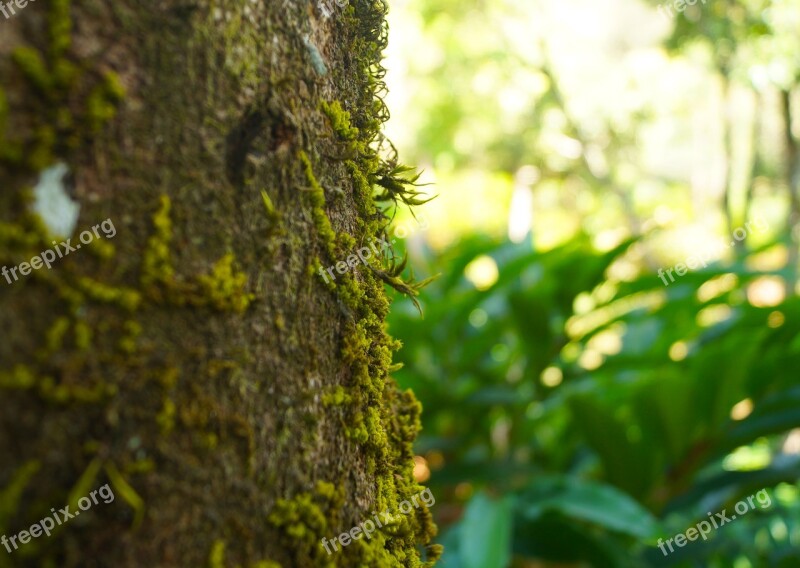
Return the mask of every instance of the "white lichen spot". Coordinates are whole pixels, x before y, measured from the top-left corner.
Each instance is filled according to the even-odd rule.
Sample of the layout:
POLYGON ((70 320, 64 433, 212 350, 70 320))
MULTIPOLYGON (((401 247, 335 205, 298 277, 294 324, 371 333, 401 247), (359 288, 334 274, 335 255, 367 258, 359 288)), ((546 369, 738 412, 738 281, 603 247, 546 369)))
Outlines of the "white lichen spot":
POLYGON ((80 205, 71 199, 64 184, 64 178, 69 170, 65 163, 59 163, 48 168, 41 173, 39 181, 34 189, 34 196, 33 211, 39 215, 52 236, 61 237, 69 237, 75 229, 79 215, 80 205))
POLYGON ((304 44, 307 49, 311 59, 312 64, 317 74, 323 76, 327 75, 328 71, 327 66, 326 66, 321 54, 318 49, 311 41, 308 35, 304 35, 303 40, 304 44))

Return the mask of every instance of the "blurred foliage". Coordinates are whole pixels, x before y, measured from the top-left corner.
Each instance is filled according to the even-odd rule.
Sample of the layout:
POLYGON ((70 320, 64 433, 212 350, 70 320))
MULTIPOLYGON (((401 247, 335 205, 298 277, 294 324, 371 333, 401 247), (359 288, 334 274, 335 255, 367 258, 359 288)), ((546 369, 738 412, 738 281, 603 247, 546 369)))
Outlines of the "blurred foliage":
POLYGON ((584 0, 551 3, 514 0, 409 0, 395 3, 395 66, 404 70, 400 79, 388 77, 396 132, 390 132, 405 159, 428 167, 421 181, 436 181, 440 197, 424 207, 431 229, 405 243, 417 273, 441 276, 419 294, 424 320, 409 301, 398 298, 390 317, 390 332, 403 342, 397 379, 423 401, 423 433, 418 442, 417 475, 434 489, 445 567, 654 567, 751 568, 800 566, 800 381, 800 300, 797 296, 800 207, 800 149, 797 114, 800 74, 800 6, 794 0, 701 0, 666 19, 662 11, 676 2, 609 0, 606 6, 584 0), (657 545, 764 488, 769 490, 772 505, 760 507, 665 557, 657 545), (657 272, 709 247, 714 236, 729 235, 755 216, 767 220, 768 230, 749 232, 705 267, 690 271, 666 286, 657 272))
POLYGON ((667 287, 652 273, 624 283, 606 278, 612 262, 624 262, 630 242, 604 254, 594 251, 584 238, 546 252, 531 251, 529 246, 474 237, 428 261, 435 266, 448 266, 448 273, 421 293, 424 321, 407 303, 398 304, 390 320, 391 332, 405 343, 401 355, 407 366, 396 374, 402 386, 413 388, 424 404, 423 432, 417 447, 433 474, 429 482, 440 503, 462 504, 473 494, 460 523, 445 536, 447 566, 507 566, 502 560, 511 550, 520 557, 565 562, 589 562, 591 566, 724 566, 741 554, 755 566, 778 566, 779 557, 799 562, 800 514, 795 483, 800 473, 800 449, 784 454, 785 432, 800 426, 800 300, 794 297, 775 306, 755 307, 747 294, 782 274, 754 272, 742 262, 690 272, 667 287), (714 533, 711 541, 679 549, 665 559, 656 547, 656 538, 668 538, 763 488, 781 486, 768 510, 756 510, 714 533), (463 275, 475 261, 496 263, 497 280, 481 290, 463 275), (753 406, 750 415, 741 416, 733 409, 753 406), (483 555, 495 560, 471 564, 483 555))

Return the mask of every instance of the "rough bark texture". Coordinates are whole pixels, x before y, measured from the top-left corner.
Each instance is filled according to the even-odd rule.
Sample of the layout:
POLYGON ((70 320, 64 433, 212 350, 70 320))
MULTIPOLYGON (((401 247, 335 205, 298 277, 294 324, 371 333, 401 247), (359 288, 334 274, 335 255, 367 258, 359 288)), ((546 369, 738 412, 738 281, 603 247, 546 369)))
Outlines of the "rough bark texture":
POLYGON ((398 512, 398 504, 422 489, 413 482, 411 444, 418 429, 419 405, 410 393, 401 393, 388 375, 394 343, 383 331, 388 304, 379 270, 357 268, 328 285, 318 272, 384 232, 386 222, 376 205, 374 184, 391 185, 394 164, 378 156, 379 126, 387 116, 380 98, 380 56, 385 40, 383 1, 355 0, 326 19, 316 4, 281 0, 165 1, 37 0, 0 24, 0 264, 13 267, 52 246, 53 235, 31 210, 32 190, 43 170, 61 161, 69 167, 75 200, 80 204, 77 233, 111 218, 118 234, 95 242, 12 284, 0 279, 0 534, 12 535, 91 492, 107 482, 117 496, 11 553, 0 547, 0 567, 11 566, 413 566, 435 559, 437 547, 427 546, 435 530, 425 507, 397 516, 368 541, 361 539, 329 557, 319 543, 382 511, 398 512))

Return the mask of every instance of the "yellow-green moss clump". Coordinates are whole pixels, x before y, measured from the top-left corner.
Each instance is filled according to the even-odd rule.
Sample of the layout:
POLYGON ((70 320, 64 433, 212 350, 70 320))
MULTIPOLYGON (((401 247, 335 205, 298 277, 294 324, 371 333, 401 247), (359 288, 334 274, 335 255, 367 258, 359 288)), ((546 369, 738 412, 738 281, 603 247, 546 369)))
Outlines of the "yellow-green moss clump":
POLYGON ((17 47, 12 53, 12 60, 17 66, 27 80, 43 95, 48 95, 53 86, 52 78, 42 57, 39 51, 28 47, 17 47))
POLYGON ((331 536, 332 530, 329 518, 337 518, 344 499, 343 492, 330 483, 321 481, 316 484, 314 493, 300 493, 289 499, 279 499, 266 519, 271 525, 280 530, 286 540, 286 549, 292 551, 297 566, 317 566, 326 568, 337 566, 321 546, 321 539, 326 536, 331 536))
POLYGON ((50 38, 50 54, 53 59, 57 60, 64 55, 71 45, 71 37, 72 23, 70 15, 70 6, 71 0, 51 0, 50 5, 48 25, 48 30, 50 38))
POLYGON ((272 236, 278 234, 284 234, 285 232, 282 226, 282 219, 267 191, 262 189, 261 191, 262 201, 264 205, 266 216, 269 223, 267 230, 267 235, 272 236))
POLYGON ((136 311, 141 301, 141 294, 136 290, 110 286, 87 277, 80 277, 77 281, 77 288, 88 298, 103 303, 116 304, 130 312, 136 311))
POLYGON ((313 208, 312 215, 317 232, 328 255, 333 258, 337 257, 336 238, 336 233, 333 228, 325 210, 326 201, 324 189, 319 183, 313 171, 313 167, 307 154, 301 150, 298 155, 301 162, 306 179, 309 185, 313 208))
POLYGON ((210 274, 199 277, 199 282, 203 297, 207 299, 208 303, 220 311, 233 311, 239 313, 243 313, 254 298, 253 294, 246 293, 247 278, 246 274, 236 271, 234 267, 235 258, 231 253, 222 257, 214 266, 210 274))
POLYGON ((343 109, 339 101, 334 101, 330 103, 322 100, 320 107, 323 112, 328 118, 334 131, 342 140, 351 141, 355 141, 358 137, 359 133, 359 129, 351 125, 351 114, 343 109))
POLYGON ((209 273, 185 280, 179 279, 176 275, 171 250, 173 231, 171 216, 171 202, 168 196, 162 194, 159 207, 153 216, 154 232, 148 240, 143 256, 141 275, 141 283, 152 299, 157 302, 166 301, 179 306, 187 304, 199 307, 209 306, 221 311, 228 311, 242 313, 248 308, 255 296, 247 291, 247 274, 236 270, 235 257, 231 254, 225 255, 214 264, 209 273))
POLYGON ((104 468, 107 476, 114 490, 115 494, 119 497, 133 509, 134 513, 134 517, 132 527, 135 531, 140 526, 144 518, 145 510, 145 505, 144 501, 127 481, 113 463, 107 463, 104 468))
POLYGON ((159 207, 152 219, 154 232, 148 239, 142 260, 141 279, 142 287, 148 291, 153 297, 159 298, 161 294, 160 286, 167 288, 172 287, 174 280, 174 273, 170 248, 172 240, 173 229, 170 215, 171 201, 167 195, 161 195, 159 202, 159 207))
POLYGON ((351 402, 351 399, 344 387, 340 386, 336 386, 331 392, 323 394, 322 401, 325 406, 339 406, 351 402))
POLYGON ((218 540, 213 543, 209 559, 209 568, 225 568, 225 555, 226 543, 222 540, 218 540))
POLYGON ((117 391, 116 386, 98 383, 92 387, 88 387, 80 385, 57 385, 51 376, 39 376, 29 366, 18 364, 9 371, 0 371, 0 389, 25 391, 34 389, 41 399, 55 404, 82 403, 97 403, 115 395, 117 391))
POLYGON ((103 77, 103 81, 92 90, 87 100, 87 121, 91 130, 96 133, 101 129, 104 124, 113 118, 116 114, 119 103, 125 98, 125 90, 120 81, 117 75, 111 72, 106 72, 103 77))

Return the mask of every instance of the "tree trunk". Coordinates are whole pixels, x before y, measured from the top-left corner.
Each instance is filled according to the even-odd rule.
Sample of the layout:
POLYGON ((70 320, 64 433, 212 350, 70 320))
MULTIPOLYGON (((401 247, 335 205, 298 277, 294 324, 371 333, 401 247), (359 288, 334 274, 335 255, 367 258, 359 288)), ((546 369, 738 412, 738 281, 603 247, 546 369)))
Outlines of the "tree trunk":
POLYGON ((785 227, 785 241, 789 252, 787 261, 788 275, 785 287, 787 296, 793 294, 798 280, 798 263, 800 259, 800 244, 797 231, 800 226, 800 149, 793 132, 792 92, 788 90, 781 90, 781 106, 783 122, 786 159, 786 180, 789 202, 789 210, 785 227))
POLYGON ((269 568, 303 566, 417 566, 438 556, 430 513, 424 506, 398 515, 398 505, 423 489, 414 482, 412 443, 418 429, 419 405, 410 393, 400 392, 388 374, 395 343, 383 330, 389 304, 382 283, 390 252, 344 273, 324 271, 386 232, 386 218, 376 206, 375 182, 390 186, 397 165, 378 156, 379 129, 387 114, 380 98, 385 6, 381 0, 355 0, 347 7, 280 0, 236 1, 32 0, 0 25, 0 263, 12 271, 0 283, 0 481, 0 535, 10 538, 68 505, 77 516, 28 542, 0 548, 0 566, 228 566, 269 568), (321 544, 385 510, 393 518, 371 535, 328 554, 321 544), (64 256, 37 269, 31 259, 50 250, 64 256), (80 207, 76 223, 56 197, 69 198, 80 207))

